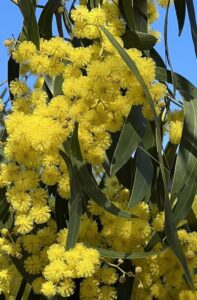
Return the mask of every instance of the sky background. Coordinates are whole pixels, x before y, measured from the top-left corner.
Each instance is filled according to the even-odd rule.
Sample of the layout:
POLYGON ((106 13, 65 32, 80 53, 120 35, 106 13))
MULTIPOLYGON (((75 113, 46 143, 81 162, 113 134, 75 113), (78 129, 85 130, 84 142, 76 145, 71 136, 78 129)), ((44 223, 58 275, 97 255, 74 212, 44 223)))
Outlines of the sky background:
MULTIPOLYGON (((197 85, 197 60, 195 56, 193 45, 190 32, 189 22, 187 17, 183 32, 180 38, 178 36, 178 29, 175 14, 174 6, 170 6, 169 22, 168 37, 169 49, 171 60, 174 71, 178 72, 184 76, 196 85, 197 85)), ((13 36, 17 38, 22 26, 22 17, 20 12, 17 6, 13 4, 10 0, 1 0, 0 21, 0 84, 7 79, 7 67, 8 55, 7 49, 3 46, 3 41, 12 37, 13 36)), ((154 23, 153 28, 160 31, 163 36, 163 33, 165 10, 159 8, 160 18, 158 22, 154 23)), ((164 44, 163 39, 156 47, 156 48, 164 59, 164 44)), ((197 1, 194 1, 196 10, 197 12, 197 1)), ((0 94, 2 90, 3 90, 4 86, 0 86, 0 94)), ((46 2, 42 0, 38 2, 40 3, 46 2)))

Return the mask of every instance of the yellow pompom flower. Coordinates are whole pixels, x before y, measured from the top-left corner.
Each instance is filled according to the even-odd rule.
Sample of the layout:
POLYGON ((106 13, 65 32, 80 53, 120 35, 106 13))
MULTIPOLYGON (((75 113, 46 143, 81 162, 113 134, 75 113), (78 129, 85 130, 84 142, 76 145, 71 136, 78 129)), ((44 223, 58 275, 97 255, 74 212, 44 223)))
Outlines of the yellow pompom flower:
POLYGON ((174 1, 172 0, 168 1, 170 0, 157 0, 157 2, 161 7, 166 8, 169 2, 170 2, 170 4, 174 1))
POLYGON ((36 255, 31 255, 33 256, 29 256, 26 260, 25 258, 24 264, 26 272, 28 272, 28 273, 33 275, 41 273, 40 272, 42 267, 40 259, 40 257, 36 255))
POLYGON ((39 75, 43 74, 47 74, 50 63, 50 62, 49 58, 46 55, 36 54, 31 58, 29 65, 32 73, 35 74, 39 75))
POLYGON ((178 299, 181 300, 196 300, 197 298, 197 291, 185 290, 184 290, 180 292, 179 297, 178 299))
POLYGON ((24 81, 11 81, 10 84, 9 89, 10 87, 10 92, 15 96, 21 96, 27 94, 28 90, 28 87, 24 81))
POLYGON ((117 299, 117 292, 115 288, 110 286, 105 285, 103 286, 99 289, 99 293, 98 300, 104 300, 102 299, 108 300, 112 300, 117 299))
POLYGON ((49 220, 50 216, 50 210, 48 205, 43 205, 39 204, 41 205, 37 205, 31 208, 30 213, 30 215, 34 222, 38 224, 42 224, 47 222, 49 220))
POLYGON ((71 18, 72 16, 73 21, 78 22, 84 22, 86 23, 89 18, 89 12, 87 8, 83 5, 79 5, 75 8, 77 9, 72 9, 71 14, 71 18))
POLYGON ((32 218, 29 215, 23 214, 19 215, 16 215, 15 219, 15 223, 13 224, 15 224, 16 232, 22 234, 26 234, 30 232, 33 228, 33 222, 32 218))
POLYGON ((41 241, 37 235, 29 234, 24 236, 23 237, 22 239, 23 247, 27 252, 31 254, 35 254, 39 253, 39 252, 41 249, 42 244, 41 241))
POLYGON ((156 215, 156 216, 153 220, 152 224, 153 228, 156 232, 158 231, 162 231, 164 228, 164 218, 165 220, 164 212, 160 212, 160 213, 156 215))
MULTIPOLYGON (((48 254, 49 261, 58 260, 64 260, 64 256, 65 250, 64 246, 58 244, 55 244, 51 245, 47 251, 47 256, 48 254)), ((63 241, 66 242, 66 241, 67 240, 63 241)))
MULTIPOLYGON (((57 283, 64 279, 66 276, 68 271, 67 269, 67 265, 61 260, 58 259, 51 261, 45 268, 43 273, 45 278, 50 281, 54 283, 57 283)), ((70 275, 71 275, 72 275, 72 271, 70 271, 70 275)))
POLYGON ((73 64, 77 67, 85 67, 90 62, 91 58, 91 48, 87 47, 88 48, 78 47, 74 49, 75 50, 71 52, 69 57, 73 64))
POLYGON ((48 281, 47 281, 43 283, 41 288, 41 292, 44 296, 49 297, 51 297, 55 295, 56 293, 56 286, 52 283, 54 282, 48 281))
POLYGON ((35 279, 34 279, 32 283, 32 286, 34 293, 39 294, 41 293, 42 284, 44 283, 44 279, 40 277, 39 277, 35 279))
POLYGON ((69 297, 74 294, 75 284, 73 280, 69 278, 65 278, 60 284, 57 288, 57 291, 60 296, 65 297, 69 297))
POLYGON ((110 267, 108 268, 103 268, 98 271, 99 279, 101 282, 107 285, 112 285, 116 283, 118 279, 118 275, 115 269, 110 267))
POLYGON ((36 52, 36 46, 30 41, 22 41, 24 42, 20 43, 16 50, 14 51, 12 55, 15 60, 19 63, 22 63, 26 62, 32 58, 32 57, 36 52))
POLYGON ((83 300, 87 300, 98 299, 99 287, 99 281, 95 279, 94 280, 93 276, 82 281, 80 285, 80 299, 83 300))
POLYGON ((176 110, 169 113, 169 138, 171 142, 171 143, 175 144, 179 144, 181 139, 183 127, 183 112, 181 111, 176 111, 176 110))

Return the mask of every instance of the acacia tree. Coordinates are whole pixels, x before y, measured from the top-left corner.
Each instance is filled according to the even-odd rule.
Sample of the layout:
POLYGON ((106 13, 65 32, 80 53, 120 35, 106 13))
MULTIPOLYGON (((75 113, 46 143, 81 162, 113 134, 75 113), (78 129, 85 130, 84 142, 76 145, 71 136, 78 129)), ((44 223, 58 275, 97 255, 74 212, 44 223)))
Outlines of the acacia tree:
MULTIPOLYGON (((8 75, 9 98, 2 106, 1 120, 2 130, 1 139, 0 212, 1 226, 0 249, 1 256, 0 289, 2 299, 45 299, 118 300, 143 299, 197 299, 196 291, 197 213, 195 197, 197 173, 197 88, 185 78, 172 70, 168 50, 167 35, 170 0, 158 0, 157 4, 166 8, 165 27, 165 50, 168 67, 154 47, 159 38, 159 33, 154 31, 151 26, 158 16, 156 3, 152 0, 131 1, 125 0, 82 0, 78 3, 62 0, 49 0, 41 5, 35 0, 12 0, 20 9, 24 19, 23 26, 17 40, 6 40, 5 45, 9 48, 8 75), (54 35, 53 16, 56 20, 58 36, 54 35), (177 93, 182 97, 177 101, 177 93)), ((189 15, 191 33, 196 53, 197 33, 193 0, 174 0, 180 36, 184 25, 185 13, 189 15)))

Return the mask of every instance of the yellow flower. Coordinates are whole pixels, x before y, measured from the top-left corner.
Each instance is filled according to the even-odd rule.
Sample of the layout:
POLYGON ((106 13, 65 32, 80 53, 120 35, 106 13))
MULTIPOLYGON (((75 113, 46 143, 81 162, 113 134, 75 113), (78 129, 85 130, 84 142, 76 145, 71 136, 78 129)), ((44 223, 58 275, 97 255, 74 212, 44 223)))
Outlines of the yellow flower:
POLYGON ((33 228, 33 221, 31 217, 25 214, 24 215, 20 214, 22 215, 16 215, 15 220, 15 226, 17 233, 24 234, 26 234, 30 232, 33 228))
POLYGON ((41 293, 42 283, 43 285, 44 281, 41 277, 37 277, 39 278, 34 279, 32 283, 32 287, 34 291, 34 293, 39 294, 41 293))
POLYGON ((19 63, 23 63, 26 62, 32 58, 32 57, 36 52, 36 46, 30 41, 22 41, 24 42, 20 43, 16 50, 12 53, 14 59, 19 63))
POLYGON ((43 205, 39 204, 41 205, 37 205, 31 208, 30 213, 31 216, 34 222, 38 224, 42 224, 48 221, 50 217, 50 210, 48 205, 43 205))
POLYGON ((11 93, 15 96, 21 96, 27 94, 28 90, 28 87, 24 81, 11 81, 10 84, 9 88, 10 88, 11 93))
MULTIPOLYGON (((64 260, 64 256, 65 250, 64 246, 62 246, 58 244, 54 244, 50 246, 47 252, 47 253, 49 260, 49 261, 58 260, 64 260)), ((63 241, 66 242, 66 241, 67 240, 63 241)))
MULTIPOLYGON (((43 273, 45 278, 50 281, 54 283, 57 283, 62 280, 66 277, 68 277, 64 275, 67 273, 67 265, 61 260, 58 259, 51 261, 45 268, 43 273)), ((72 271, 70 271, 70 275, 71 275, 72 275, 72 271)))
POLYGON ((56 287, 51 281, 47 281, 43 283, 41 288, 41 292, 44 296, 49 297, 51 297, 55 295, 56 293, 56 287))
POLYGON ((80 299, 83 300, 89 300, 98 299, 99 287, 99 281, 95 279, 92 277, 91 277, 84 280, 80 283, 80 299))
POLYGON ((41 241, 38 236, 32 234, 28 234, 28 235, 23 236, 22 243, 23 241, 23 246, 24 248, 28 253, 33 254, 39 253, 39 252, 41 249, 42 244, 41 241))
POLYGON ((25 270, 29 273, 33 275, 41 273, 40 272, 42 267, 40 259, 40 257, 36 255, 31 255, 33 256, 29 256, 27 259, 26 258, 24 262, 25 270))
POLYGON ((73 280, 69 278, 67 278, 63 280, 60 284, 57 289, 58 294, 60 294, 60 296, 65 297, 70 297, 73 293, 74 295, 75 284, 73 280))
POLYGON ((117 299, 117 292, 115 288, 110 286, 105 286, 105 285, 101 287, 99 291, 99 295, 98 300, 104 300, 102 299, 108 300, 112 300, 117 299))

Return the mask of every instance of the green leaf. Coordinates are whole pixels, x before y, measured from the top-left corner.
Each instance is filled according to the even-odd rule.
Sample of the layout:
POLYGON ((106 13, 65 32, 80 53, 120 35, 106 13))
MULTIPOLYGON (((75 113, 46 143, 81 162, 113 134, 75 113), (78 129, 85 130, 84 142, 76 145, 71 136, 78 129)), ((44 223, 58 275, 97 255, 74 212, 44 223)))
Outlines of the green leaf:
POLYGON ((186 0, 187 9, 189 18, 191 31, 194 47, 196 55, 197 57, 197 26, 196 21, 195 10, 193 0, 186 0))
POLYGON ((129 259, 129 260, 133 259, 137 259, 144 258, 154 255, 157 255, 162 252, 160 251, 141 252, 128 253, 124 252, 120 252, 109 249, 100 248, 98 247, 93 247, 99 252, 101 256, 110 258, 115 259, 129 259))
MULTIPOLYGON (((70 160, 64 152, 60 150, 60 153, 67 165, 69 173, 71 190, 71 197, 69 202, 70 204, 69 217, 68 230, 68 234, 66 242, 66 250, 68 250, 74 247, 77 241, 78 236, 80 227, 80 220, 82 212, 82 190, 80 185, 77 179, 75 174, 70 160)), ((72 138, 71 140, 71 149, 72 147, 72 138)))
MULTIPOLYGON (((172 189, 172 193, 171 197, 173 202, 177 196, 179 197, 182 191, 188 180, 189 180, 189 184, 193 185, 192 182, 196 176, 195 171, 196 167, 195 166, 197 162, 196 156, 197 138, 197 99, 192 100, 184 100, 184 123, 182 136, 178 153, 176 164, 174 177, 172 189)), ((195 187, 192 188, 195 190, 195 187)))
POLYGON ((63 94, 62 89, 63 77, 61 74, 59 77, 58 75, 55 79, 54 84, 54 92, 53 90, 54 97, 58 96, 63 94))
POLYGON ((176 205, 174 209, 175 218, 177 223, 186 217, 189 213, 191 209, 194 197, 196 193, 197 187, 196 185, 197 177, 197 123, 197 98, 189 101, 184 99, 184 123, 182 136, 176 163, 171 196, 173 202, 177 198, 176 205))
POLYGON ((124 44, 125 49, 136 48, 140 50, 147 50, 152 49, 155 45, 157 41, 157 38, 150 34, 141 32, 126 30, 126 31, 122 37, 124 44))
POLYGON ((68 200, 64 199, 59 195, 57 191, 57 187, 55 187, 56 191, 55 192, 55 217, 57 228, 58 231, 62 229, 67 228, 68 212, 68 200))
POLYGON ((39 31, 34 9, 34 6, 32 0, 19 0, 18 3, 20 9, 23 15, 24 19, 24 29, 26 33, 26 38, 30 41, 32 41, 36 46, 38 50, 39 48, 39 31))
MULTIPOLYGON (((8 63, 8 85, 10 85, 10 82, 13 80, 15 80, 19 78, 19 64, 13 59, 12 54, 9 58, 8 63)), ((11 93, 10 91, 10 97, 12 101, 14 98, 14 97, 11 93)))
POLYGON ((134 15, 133 6, 132 0, 120 0, 118 4, 119 4, 119 6, 120 12, 123 18, 130 29, 135 31, 135 19, 134 15))
POLYGON ((142 140, 145 130, 146 125, 147 125, 146 121, 142 115, 141 106, 133 106, 126 120, 120 135, 119 140, 114 153, 112 160, 111 168, 110 172, 112 175, 116 173, 130 158, 132 154, 136 149, 138 145, 142 140))
POLYGON ((46 4, 42 11, 42 12, 39 19, 38 23, 40 34, 43 38, 48 39, 50 39, 52 36, 52 24, 54 9, 54 2, 53 0, 49 0, 46 4))
POLYGON ((134 7, 134 11, 135 19, 136 30, 140 32, 144 32, 147 33, 148 29, 148 18, 147 14, 148 14, 147 0, 133 0, 134 7))
POLYGON ((150 197, 153 175, 153 166, 151 160, 151 159, 144 151, 139 148, 138 147, 137 152, 136 168, 134 182, 131 194, 128 205, 131 208, 141 201, 146 201, 150 197))
POLYGON ((186 8, 186 4, 185 0, 174 0, 174 2, 176 13, 178 23, 179 31, 179 37, 181 34, 184 26, 185 18, 186 8))
POLYGON ((168 243, 179 260, 184 270, 185 276, 188 283, 191 288, 193 285, 193 283, 187 263, 185 259, 181 244, 178 238, 178 237, 174 215, 172 211, 170 202, 169 201, 165 201, 165 229, 168 243))
POLYGON ((193 202, 197 189, 197 184, 196 186, 197 178, 197 158, 192 170, 185 183, 184 187, 179 196, 176 204, 174 210, 175 221, 177 224, 182 220, 187 217, 191 209, 193 202))
POLYGON ((144 249, 144 251, 148 252, 152 250, 154 246, 158 244, 159 243, 161 243, 163 238, 162 233, 158 232, 157 232, 155 233, 154 233, 150 240, 147 244, 144 249))
POLYGON ((71 154, 72 160, 72 164, 74 171, 81 186, 82 191, 85 193, 100 206, 109 212, 117 216, 128 218, 137 217, 127 212, 120 209, 113 204, 100 189, 94 178, 91 176, 88 170, 86 165, 83 160, 78 139, 78 125, 76 124, 73 134, 72 139, 72 149, 71 154))
MULTIPOLYGON (((197 88, 188 80, 181 75, 177 73, 174 72, 174 79, 176 88, 185 99, 185 100, 189 100, 197 98, 197 88)), ((171 71, 165 69, 161 67, 156 67, 156 78, 157 80, 167 82, 172 84, 172 80, 171 71)))

